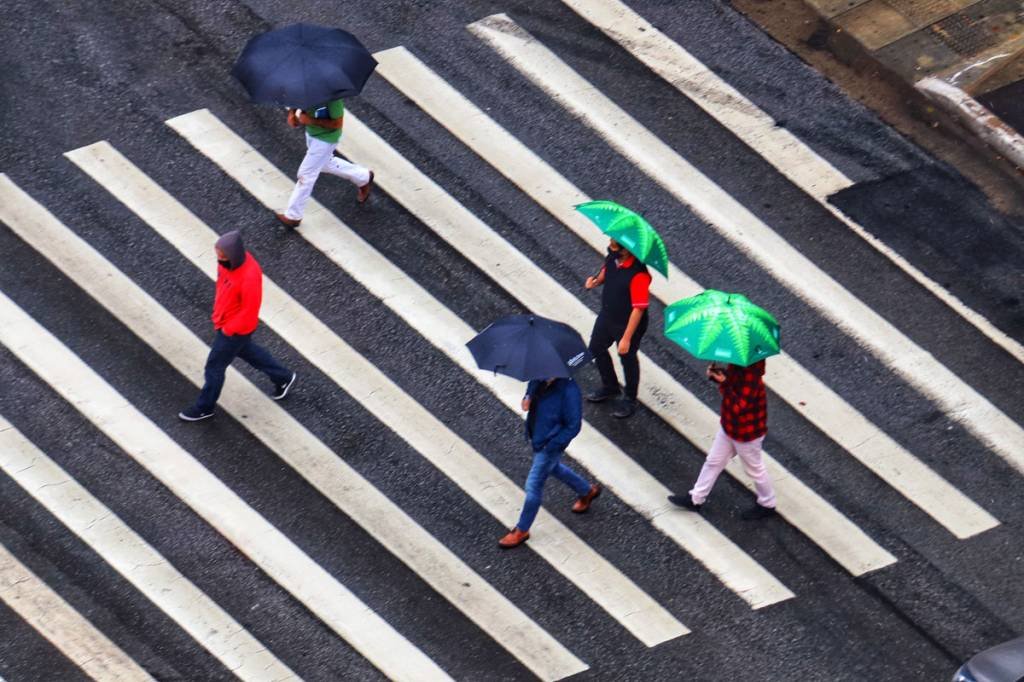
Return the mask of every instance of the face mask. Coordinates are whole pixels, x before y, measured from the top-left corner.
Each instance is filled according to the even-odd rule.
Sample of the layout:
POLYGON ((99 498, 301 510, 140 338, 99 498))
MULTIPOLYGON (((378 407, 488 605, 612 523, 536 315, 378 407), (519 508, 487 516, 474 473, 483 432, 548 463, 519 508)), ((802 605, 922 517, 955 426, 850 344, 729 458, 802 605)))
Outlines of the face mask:
POLYGON ((229 260, 224 260, 218 259, 218 263, 227 269, 231 269, 231 264, 229 260))
POLYGON ((612 256, 616 258, 620 258, 621 256, 621 250, 615 251, 617 250, 612 250, 610 246, 607 250, 608 255, 612 256))

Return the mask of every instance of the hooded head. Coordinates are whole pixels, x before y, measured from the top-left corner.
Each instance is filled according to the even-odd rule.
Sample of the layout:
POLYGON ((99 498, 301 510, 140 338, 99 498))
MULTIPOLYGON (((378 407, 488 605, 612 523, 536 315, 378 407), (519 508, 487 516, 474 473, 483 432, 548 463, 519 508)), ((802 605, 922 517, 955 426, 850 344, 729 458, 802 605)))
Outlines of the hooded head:
POLYGON ((215 245, 218 252, 218 258, 223 266, 229 269, 234 269, 240 266, 244 262, 246 253, 244 247, 241 236, 239 231, 235 230, 225 234, 218 239, 215 245), (220 254, 223 254, 224 260, 220 259, 220 254))

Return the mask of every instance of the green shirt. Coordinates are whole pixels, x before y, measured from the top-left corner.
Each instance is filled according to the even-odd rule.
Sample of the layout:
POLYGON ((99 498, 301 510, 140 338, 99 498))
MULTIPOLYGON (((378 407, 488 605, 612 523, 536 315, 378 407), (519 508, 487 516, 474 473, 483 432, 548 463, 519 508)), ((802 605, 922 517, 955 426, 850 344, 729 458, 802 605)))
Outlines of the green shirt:
MULTIPOLYGON (((340 139, 342 131, 340 128, 334 130, 313 125, 306 125, 306 132, 310 135, 316 138, 335 145, 340 139)), ((342 99, 336 99, 327 104, 328 113, 331 119, 337 119, 343 116, 345 108, 342 99)), ((312 116, 314 111, 307 111, 306 113, 312 116)))

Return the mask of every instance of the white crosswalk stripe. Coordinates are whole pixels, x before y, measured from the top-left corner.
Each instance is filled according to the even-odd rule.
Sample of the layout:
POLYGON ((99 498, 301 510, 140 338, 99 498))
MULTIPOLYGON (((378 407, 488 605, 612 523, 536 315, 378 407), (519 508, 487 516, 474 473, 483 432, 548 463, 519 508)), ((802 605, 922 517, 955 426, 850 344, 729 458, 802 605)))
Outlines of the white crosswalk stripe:
POLYGON ((495 15, 469 25, 470 30, 561 105, 600 135, 605 141, 711 225, 789 289, 883 361, 888 369, 915 387, 1017 470, 1024 473, 1024 429, 928 353, 811 262, 749 211, 700 172, 505 15, 495 15))
MULTIPOLYGON (((297 679, 293 673, 243 627, 177 570, 167 560, 7 421, 0 416, 0 468, 120 574, 242 680, 267 681, 297 679)), ((107 658, 100 643, 81 646, 96 658, 91 663, 101 664, 107 658)), ((66 647, 57 646, 74 661, 82 657, 68 654, 66 647)), ((120 672, 109 679, 119 679, 120 672)), ((134 679, 123 672, 124 679, 134 679)))
MULTIPOLYGON (((317 319, 288 296, 264 273, 262 320, 351 395, 359 399, 362 405, 459 485, 469 495, 508 527, 514 526, 519 505, 524 493, 508 478, 317 319)), ((556 519, 546 512, 538 521, 530 547, 650 647, 687 633, 686 628, 556 519)), ((215 278, 215 265, 208 252, 218 235, 108 144, 103 141, 65 154, 159 233, 205 274, 215 278)), ((306 223, 303 234, 316 227, 306 223)))
MULTIPOLYGON (((667 489, 587 423, 568 449, 570 455, 585 465, 624 500, 699 561, 752 607, 759 608, 792 597, 793 593, 698 515, 665 513, 667 489)), ((463 368, 489 387, 510 410, 517 411, 522 393, 522 385, 499 377, 482 377, 464 344, 475 332, 318 203, 311 201, 299 232, 463 368)), ((269 208, 275 208, 288 197, 294 183, 207 111, 202 110, 175 118, 167 123, 269 208)), ((387 188, 409 181, 412 193, 423 189, 421 175, 408 172, 409 164, 393 153, 376 165, 387 188)), ((346 115, 347 134, 377 138, 348 111, 346 115)), ((424 203, 453 200, 440 198, 433 187, 425 196, 424 203)), ((383 141, 373 144, 374 158, 378 160, 383 141)), ((539 528, 531 543, 543 538, 539 528)), ((414 204, 414 212, 423 208, 414 204)))
POLYGON ((73 663, 92 679, 101 682, 133 682, 153 679, 121 650, 4 547, 0 544, 0 599, 49 641, 73 663))
MULTIPOLYGON (((767 363, 767 385, 868 468, 959 538, 966 538, 997 526, 999 522, 907 451, 784 352, 767 363)), ((602 255, 608 240, 572 207, 591 199, 404 48, 395 48, 377 53, 378 72, 463 142, 602 255)), ((704 288, 671 264, 668 279, 655 278, 650 291, 665 304, 699 293, 704 288)))
MULTIPOLYGON (((305 606, 389 677, 406 680, 449 679, 447 674, 221 482, 57 340, 4 296, 0 329, 0 341, 101 430, 305 606)), ((131 329, 138 330, 151 345, 186 376, 200 378, 207 347, 141 289, 4 176, 0 174, 0 219, 131 329)), ((462 601, 471 602, 485 582, 466 568, 460 569, 443 558, 449 553, 352 470, 346 475, 338 457, 235 370, 230 370, 221 406, 306 477, 312 477, 334 502, 343 497, 347 507, 359 507, 378 537, 389 536, 373 526, 391 528, 391 536, 410 554, 419 554, 432 565, 422 572, 445 570, 453 584, 474 592, 462 601), (298 460, 311 458, 320 452, 316 462, 298 460), (315 479, 332 473, 330 481, 315 479)), ((503 606, 488 599, 487 607, 500 614, 503 606)), ((518 634, 520 623, 508 623, 510 636, 518 634)))
POLYGON ((851 186, 853 182, 753 103, 683 48, 619 0, 561 0, 566 5, 600 30, 712 116, 771 164, 798 187, 807 193, 874 248, 1020 362, 1024 362, 1024 346, 970 308, 947 289, 927 276, 898 253, 826 200, 829 195, 851 186))

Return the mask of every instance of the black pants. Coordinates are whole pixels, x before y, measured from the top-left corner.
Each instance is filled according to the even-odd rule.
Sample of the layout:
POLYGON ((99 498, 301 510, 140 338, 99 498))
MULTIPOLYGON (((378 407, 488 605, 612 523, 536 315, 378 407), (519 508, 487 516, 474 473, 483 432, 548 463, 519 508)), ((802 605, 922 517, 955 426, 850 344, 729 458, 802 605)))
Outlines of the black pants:
POLYGON ((224 383, 226 370, 235 357, 240 357, 256 369, 264 373, 274 382, 275 386, 281 386, 290 380, 292 373, 273 358, 267 350, 251 341, 252 334, 228 336, 218 329, 205 366, 205 383, 194 407, 203 412, 209 412, 213 410, 224 383))
MULTIPOLYGON (((601 314, 596 319, 589 343, 589 349, 594 358, 606 390, 617 390, 619 385, 612 361, 608 349, 613 343, 618 343, 625 331, 625 325, 612 325, 601 314)), ((625 379, 625 396, 636 400, 639 384, 639 371, 638 350, 648 325, 648 316, 645 314, 633 335, 628 354, 619 355, 625 379)))

